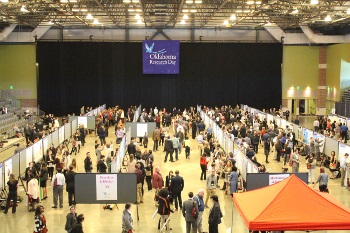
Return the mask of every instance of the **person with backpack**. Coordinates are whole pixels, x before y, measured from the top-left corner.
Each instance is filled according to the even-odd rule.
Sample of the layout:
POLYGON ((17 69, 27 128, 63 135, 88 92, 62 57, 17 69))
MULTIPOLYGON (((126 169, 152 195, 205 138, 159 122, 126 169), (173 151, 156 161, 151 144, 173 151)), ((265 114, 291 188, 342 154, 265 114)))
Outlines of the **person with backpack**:
POLYGON ((84 216, 85 215, 82 214, 78 215, 76 219, 77 219, 77 221, 73 226, 70 231, 67 232, 72 233, 84 233, 82 223, 84 220, 84 216))
POLYGON ((67 214, 66 219, 65 230, 69 233, 72 228, 77 222, 77 216, 75 206, 71 206, 70 208, 70 212, 67 214))
POLYGON ((209 233, 218 233, 218 224, 222 223, 221 222, 221 218, 223 217, 217 195, 214 195, 210 197, 213 202, 213 206, 210 211, 209 216, 208 222, 209 226, 209 233))
POLYGON ((205 207, 204 200, 204 194, 205 190, 202 188, 198 190, 198 194, 194 197, 193 196, 193 200, 197 202, 198 204, 198 212, 197 223, 197 227, 198 233, 204 233, 202 227, 202 218, 204 211, 205 207))
POLYGON ((183 204, 182 213, 186 221, 186 233, 190 233, 192 227, 192 232, 196 233, 195 232, 197 231, 197 219, 199 214, 198 207, 198 203, 193 198, 193 192, 190 192, 188 193, 189 199, 184 202, 183 204))
POLYGON ((171 213, 175 212, 170 208, 169 196, 169 192, 168 189, 164 188, 158 191, 158 208, 157 212, 161 217, 158 226, 159 229, 162 229, 163 225, 169 230, 172 230, 172 228, 170 228, 170 223, 168 220, 169 217, 170 219, 170 213, 171 213))

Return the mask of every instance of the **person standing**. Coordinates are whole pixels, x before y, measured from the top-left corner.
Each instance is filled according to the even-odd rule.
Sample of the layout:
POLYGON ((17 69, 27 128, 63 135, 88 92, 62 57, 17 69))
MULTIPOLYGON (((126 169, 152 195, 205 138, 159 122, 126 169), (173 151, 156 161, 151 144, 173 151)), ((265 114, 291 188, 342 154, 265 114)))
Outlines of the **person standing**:
POLYGON ((182 213, 184 218, 185 218, 186 224, 186 233, 190 233, 192 227, 192 232, 195 233, 196 233, 197 229, 197 220, 199 212, 198 207, 198 203, 193 198, 193 192, 190 192, 188 193, 189 199, 184 202, 183 205, 182 213), (193 212, 193 208, 195 208, 195 213, 193 212))
POLYGON ((306 157, 307 163, 306 163, 308 171, 308 179, 309 179, 308 183, 310 183, 314 184, 314 175, 316 167, 316 160, 315 155, 316 154, 312 153, 310 155, 306 157))
POLYGON ((86 173, 91 173, 92 171, 92 161, 90 157, 90 152, 87 152, 86 154, 86 158, 84 160, 84 168, 86 173))
POLYGON ((48 170, 45 162, 41 164, 43 165, 42 166, 40 170, 40 187, 42 188, 43 194, 43 200, 47 199, 47 186, 48 174, 48 170))
POLYGON ((25 127, 24 128, 24 133, 26 140, 26 144, 28 144, 31 138, 32 129, 30 127, 28 123, 27 123, 25 127))
POLYGON ((299 157, 300 157, 298 153, 299 151, 299 149, 297 149, 292 155, 290 159, 292 162, 292 172, 299 172, 299 161, 300 163, 299 157))
POLYGON ((330 192, 328 190, 328 174, 324 172, 324 167, 321 167, 320 170, 320 174, 314 186, 318 183, 319 183, 319 191, 324 192, 328 192, 326 193, 330 192))
POLYGON ((72 228, 77 222, 77 216, 75 206, 71 206, 70 208, 70 212, 67 214, 66 219, 65 230, 68 232, 66 233, 70 233, 70 232, 72 228))
POLYGON ((173 154, 174 150, 173 146, 173 142, 170 138, 169 136, 165 137, 167 138, 164 145, 164 150, 166 153, 164 162, 167 162, 168 155, 170 154, 170 160, 171 162, 175 162, 173 158, 173 154))
POLYGON ((184 142, 185 136, 183 130, 185 129, 181 128, 180 129, 177 134, 177 138, 179 139, 179 149, 178 147, 179 151, 179 154, 183 153, 182 152, 182 147, 184 142))
POLYGON ((154 140, 153 151, 158 151, 158 144, 160 141, 160 132, 157 126, 153 132, 152 137, 153 142, 154 140))
POLYGON ((341 132, 341 137, 345 144, 346 142, 347 144, 347 140, 348 136, 347 133, 348 129, 347 125, 344 123, 340 126, 341 132))
POLYGON ((65 183, 65 177, 62 173, 62 169, 58 168, 57 171, 56 176, 55 174, 52 180, 53 192, 54 197, 53 204, 52 208, 57 208, 58 200, 59 199, 60 208, 63 208, 63 187, 65 183))
POLYGON ((70 233, 84 233, 83 230, 82 222, 84 221, 84 216, 85 215, 81 214, 77 216, 77 220, 76 224, 74 224, 72 228, 69 232, 70 233))
POLYGON ((71 164, 69 167, 69 171, 66 174, 66 180, 65 178, 66 186, 66 190, 68 193, 68 201, 70 206, 73 206, 71 205, 75 204, 75 175, 74 168, 71 164))
POLYGON ((200 162, 201 172, 200 180, 206 180, 206 176, 207 164, 208 163, 207 160, 207 154, 205 153, 204 152, 200 158, 200 162))
MULTIPOLYGON (((197 202, 198 206, 198 212, 197 223, 197 227, 198 233, 204 233, 202 227, 202 218, 204 211, 204 199, 203 201, 204 195, 204 189, 199 189, 198 192, 198 194, 192 199, 197 202)), ((195 233, 194 231, 193 233, 195 233)))
POLYGON ((317 118, 316 118, 314 122, 313 123, 315 133, 316 132, 318 132, 319 128, 319 122, 317 118))
POLYGON ((184 142, 185 151, 186 159, 190 159, 191 143, 191 142, 188 136, 186 136, 184 142))
POLYGON ((218 233, 218 224, 222 223, 221 222, 222 214, 220 207, 220 206, 217 195, 210 196, 213 203, 213 206, 210 211, 209 216, 208 222, 209 226, 209 233, 218 233))
POLYGON ((30 199, 31 197, 32 199, 32 207, 30 211, 35 211, 35 205, 38 201, 39 195, 39 188, 38 181, 34 176, 33 174, 30 174, 30 181, 28 183, 28 188, 27 193, 30 199))
POLYGON ((159 189, 159 194, 158 209, 157 213, 161 216, 159 227, 159 229, 162 229, 163 225, 165 227, 169 230, 173 230, 170 227, 170 223, 171 222, 167 221, 170 216, 170 213, 173 213, 174 211, 170 209, 170 205, 168 195, 169 197, 169 193, 168 189, 164 188, 160 190, 159 189), (165 223, 165 226, 164 225, 165 223))
POLYGON ((126 203, 128 204, 125 204, 125 208, 123 212, 122 221, 122 233, 132 233, 134 231, 133 224, 133 220, 131 212, 130 213, 131 208, 131 204, 130 203, 126 203))
POLYGON ((270 138, 267 138, 264 142, 264 153, 266 158, 265 162, 268 163, 269 163, 268 158, 270 150, 270 138))
POLYGON ((142 145, 143 143, 144 148, 147 148, 148 146, 148 135, 146 131, 145 134, 143 138, 142 145))
POLYGON ((237 191, 238 181, 238 175, 237 168, 235 165, 232 169, 232 171, 229 176, 230 189, 230 193, 233 198, 234 193, 237 191))
MULTIPOLYGON (((159 190, 162 189, 163 185, 163 180, 162 176, 160 172, 160 167, 156 166, 158 167, 155 167, 155 172, 153 173, 152 182, 153 187, 155 190, 155 197, 159 196, 159 190)), ((156 197, 155 200, 157 203, 156 197)))
POLYGON ((107 165, 105 163, 105 156, 103 155, 101 155, 101 157, 97 164, 99 173, 106 173, 107 171, 107 165))
POLYGON ((135 171, 137 178, 137 204, 143 203, 143 198, 142 185, 144 178, 144 176, 141 170, 140 169, 140 164, 136 164, 135 167, 135 171))
POLYGON ((46 226, 46 221, 45 217, 43 213, 44 213, 44 207, 41 205, 40 205, 35 209, 34 226, 34 232, 37 233, 47 233, 48 231, 47 227, 46 226))
MULTIPOLYGON (((178 205, 182 210, 182 202, 181 193, 184 187, 184 181, 183 177, 180 176, 178 170, 175 171, 175 175, 171 180, 170 187, 171 193, 172 191, 173 198, 175 201, 175 210, 178 210, 178 205)), ((193 192, 192 195, 193 197, 193 192)))
POLYGON ((12 212, 13 214, 16 213, 17 201, 17 196, 18 180, 16 179, 14 173, 10 174, 9 180, 7 183, 9 190, 6 205, 4 212, 5 215, 6 213, 7 215, 10 204, 10 203, 12 199, 12 212))
POLYGON ((346 154, 341 158, 340 162, 340 166, 341 180, 341 187, 346 188, 345 178, 346 166, 346 160, 348 159, 349 155, 348 153, 344 153, 346 154))
POLYGON ((175 159, 178 160, 179 160, 178 157, 179 152, 179 148, 181 145, 179 140, 176 136, 175 134, 174 136, 171 140, 173 144, 173 149, 175 153, 175 159))
POLYGON ((218 180, 217 177, 215 170, 216 169, 212 169, 210 172, 211 174, 207 176, 206 181, 206 186, 207 194, 205 202, 205 207, 208 208, 209 208, 207 204, 208 204, 208 200, 210 196, 216 195, 216 189, 218 185, 217 180, 218 180))

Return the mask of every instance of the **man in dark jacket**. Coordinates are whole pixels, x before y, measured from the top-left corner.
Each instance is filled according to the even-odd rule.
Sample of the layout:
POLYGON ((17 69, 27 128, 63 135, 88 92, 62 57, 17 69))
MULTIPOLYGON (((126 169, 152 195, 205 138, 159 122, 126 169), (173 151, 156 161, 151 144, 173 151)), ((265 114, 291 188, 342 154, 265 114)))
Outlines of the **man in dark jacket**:
POLYGON ((86 173, 91 173, 92 169, 92 162, 90 156, 90 152, 87 152, 86 154, 86 158, 84 160, 84 168, 86 173))
POLYGON ((170 191, 172 192, 173 198, 175 201, 175 210, 178 210, 178 205, 182 210, 182 202, 181 193, 184 187, 184 181, 183 177, 179 176, 179 171, 177 170, 175 171, 175 175, 171 180, 170 191))
POLYGON ((70 172, 66 173, 66 181, 65 179, 66 185, 66 191, 68 192, 68 196, 69 204, 71 207, 74 203, 75 205, 75 197, 74 193, 75 187, 75 172, 73 171, 73 167, 71 164, 69 167, 69 171, 70 172), (73 200, 74 197, 74 202, 73 200))
POLYGON ((129 155, 131 154, 135 155, 136 151, 136 145, 134 144, 135 140, 133 138, 130 143, 129 145, 128 143, 127 151, 129 155))
POLYGON ((220 205, 218 201, 218 197, 217 195, 213 195, 211 198, 211 199, 213 202, 213 206, 210 211, 209 216, 208 222, 209 226, 209 232, 212 233, 218 233, 218 224, 222 223, 221 222, 222 213, 220 207, 220 205))
POLYGON ((173 151, 174 151, 172 139, 171 141, 170 136, 167 136, 164 146, 164 150, 166 153, 164 162, 167 162, 168 155, 170 154, 170 161, 172 162, 176 162, 173 159, 173 151))
MULTIPOLYGON (((159 191, 159 196, 158 209, 157 213, 160 214, 161 218, 159 226, 159 229, 161 229, 166 222, 169 217, 170 213, 173 213, 174 211, 170 209, 170 205, 168 197, 169 196, 169 192, 168 189, 164 188, 160 190, 159 191)), ((169 230, 173 230, 170 227, 170 223, 169 220, 165 227, 169 230)))
POLYGON ((102 154, 100 159, 97 164, 99 172, 102 173, 106 173, 107 171, 107 167, 104 160, 105 158, 104 154, 103 156, 102 154))
POLYGON ((137 204, 143 203, 143 196, 142 189, 142 185, 144 178, 144 176, 141 170, 140 169, 141 165, 140 164, 136 164, 135 167, 135 172, 137 176, 137 204))

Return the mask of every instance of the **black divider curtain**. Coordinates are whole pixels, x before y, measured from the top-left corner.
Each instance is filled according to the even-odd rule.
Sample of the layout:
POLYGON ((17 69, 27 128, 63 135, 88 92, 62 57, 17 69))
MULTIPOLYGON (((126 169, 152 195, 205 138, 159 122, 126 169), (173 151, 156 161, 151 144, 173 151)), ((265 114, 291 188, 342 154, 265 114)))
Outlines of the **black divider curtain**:
POLYGON ((39 102, 41 109, 46 112, 61 115, 74 112, 79 113, 80 106, 95 106, 105 103, 109 106, 119 105, 125 107, 141 104, 145 107, 165 107, 169 109, 175 107, 181 108, 203 104, 211 106, 217 106, 227 104, 233 105, 243 103, 260 109, 281 106, 281 78, 282 46, 278 44, 243 44, 221 43, 180 43, 180 75, 142 75, 142 43, 57 42, 38 42, 37 47, 37 61, 39 65, 39 102))

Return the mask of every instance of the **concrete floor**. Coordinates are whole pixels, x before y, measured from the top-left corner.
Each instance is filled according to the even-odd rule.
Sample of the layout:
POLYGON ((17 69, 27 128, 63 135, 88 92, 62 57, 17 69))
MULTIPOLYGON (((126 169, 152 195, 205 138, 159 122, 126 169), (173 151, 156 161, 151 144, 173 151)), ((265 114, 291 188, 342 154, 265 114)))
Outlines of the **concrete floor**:
MULTIPOLYGON (((200 181, 199 151, 196 149, 197 145, 193 140, 192 144, 191 159, 185 159, 184 150, 179 157, 179 161, 172 163, 168 162, 164 163, 164 153, 160 151, 154 153, 155 157, 155 166, 160 166, 164 180, 169 170, 179 170, 185 181, 185 186, 182 195, 183 201, 187 200, 187 193, 191 191, 197 194, 198 188, 205 188, 205 181, 200 181)), ((77 210, 78 214, 85 214, 85 220, 83 224, 85 233, 100 232, 121 232, 121 221, 124 205, 119 205, 119 209, 107 210, 103 210, 102 205, 97 205, 77 204, 77 210)), ((16 232, 20 233, 25 232, 32 232, 34 225, 34 214, 28 212, 24 201, 18 205, 17 214, 11 214, 11 210, 7 215, 1 213, 0 218, 0 233, 16 232)), ((222 210, 224 215, 222 223, 219 226, 219 232, 233 232, 237 233, 242 232, 248 232, 242 220, 233 204, 229 195, 224 195, 224 191, 217 190, 222 210)), ((135 224, 134 225, 136 232, 158 232, 157 228, 158 218, 152 219, 151 217, 155 210, 153 199, 155 193, 145 191, 144 199, 144 203, 139 205, 139 221, 136 220, 136 205, 132 205, 132 212, 135 224)), ((67 193, 64 191, 64 208, 52 209, 52 187, 50 187, 48 181, 48 199, 41 202, 45 209, 45 214, 49 231, 53 233, 64 233, 65 218, 69 210, 67 193)), ((340 181, 338 179, 329 181, 329 189, 331 194, 347 206, 350 207, 348 190, 340 188, 340 181)), ((83 147, 78 155, 72 157, 77 159, 80 172, 83 172, 83 162, 86 152, 90 150, 93 162, 97 161, 94 155, 94 144, 95 136, 88 136, 86 145, 83 147)), ((174 213, 171 219, 171 223, 172 232, 177 233, 186 232, 185 221, 180 211, 174 213)), ((272 160, 272 155, 270 155, 270 162, 267 166, 271 172, 280 172, 282 164, 272 160)), ((209 209, 205 209, 203 217, 203 229, 208 232, 208 224, 207 224, 209 209)), ((314 117, 306 117, 302 119, 302 124, 306 126, 313 122, 314 117)), ((264 157, 262 148, 259 148, 258 161, 263 162, 264 157)), ((110 136, 107 141, 115 141, 115 137, 112 128, 110 128, 110 136)), ((306 167, 304 159, 300 167, 300 172, 306 172, 306 167)), ((223 186, 223 179, 219 179, 219 185, 223 186)), ((150 139, 149 148, 153 148, 153 143, 150 139)), ((24 198, 23 191, 18 194, 24 198)), ((331 231, 344 233, 350 231, 331 231)), ((318 231, 323 233, 328 231, 318 231)), ((314 175, 317 177, 319 172, 314 175)))

